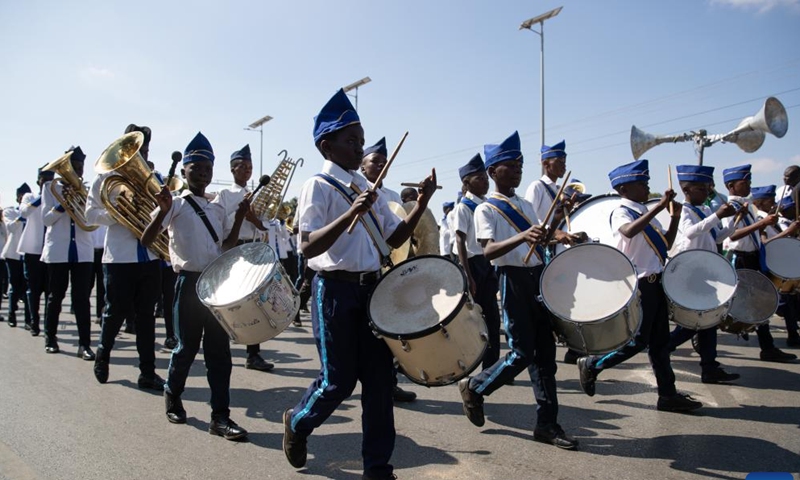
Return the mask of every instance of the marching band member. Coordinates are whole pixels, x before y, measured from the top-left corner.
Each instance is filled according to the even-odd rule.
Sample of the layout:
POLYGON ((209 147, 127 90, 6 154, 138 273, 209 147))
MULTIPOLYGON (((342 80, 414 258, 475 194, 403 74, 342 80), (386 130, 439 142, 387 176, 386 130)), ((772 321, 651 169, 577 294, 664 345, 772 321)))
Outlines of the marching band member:
MULTIPOLYGON (((748 204, 744 214, 739 222, 734 225, 735 218, 729 217, 724 220, 723 224, 724 228, 735 228, 728 240, 728 255, 735 268, 746 268, 760 271, 762 267, 761 252, 763 248, 759 231, 778 222, 777 215, 771 214, 758 221, 755 207, 748 204)), ((738 209, 744 208, 751 191, 751 166, 747 164, 723 170, 723 174, 725 185, 729 193, 729 200, 738 209)), ((760 350, 760 360, 784 363, 797 359, 796 355, 783 352, 774 345, 774 340, 769 329, 769 323, 765 323, 756 329, 760 350)))
MULTIPOLYGON (((485 423, 483 404, 484 398, 511 381, 524 369, 528 369, 538 407, 533 439, 564 449, 576 450, 579 441, 567 435, 558 423, 558 404, 555 375, 557 368, 555 361, 556 347, 548 312, 536 298, 540 291, 539 281, 543 268, 543 249, 537 247, 537 253, 527 265, 524 260, 529 250, 529 245, 543 242, 546 233, 530 202, 514 194, 521 180, 523 163, 519 134, 515 132, 499 145, 484 145, 485 167, 496 188, 475 210, 475 235, 483 250, 485 256, 499 271, 505 327, 511 352, 473 378, 464 378, 458 384, 462 399, 464 413, 473 424, 480 427, 485 423)), ((562 231, 555 231, 555 239, 569 244, 570 237, 562 231)))
POLYGON ((177 348, 173 350, 164 391, 167 418, 170 423, 185 424, 188 418, 181 399, 189 371, 202 342, 208 382, 211 392, 211 418, 209 433, 232 441, 247 437, 247 431, 230 419, 230 380, 232 365, 229 336, 210 311, 204 307, 196 292, 196 285, 203 269, 224 251, 234 247, 239 238, 239 230, 250 205, 247 198, 239 204, 232 226, 228 221, 228 212, 218 199, 211 201, 206 198, 205 190, 213 178, 214 155, 210 142, 199 132, 186 148, 183 158, 183 166, 188 189, 174 199, 166 187, 156 196, 159 207, 152 213, 153 219, 143 232, 142 242, 146 247, 152 244, 162 229, 168 229, 170 260, 178 276, 175 288, 175 329, 179 342, 177 348))
POLYGON ((4 208, 3 215, 3 221, 7 230, 7 237, 0 255, 5 259, 9 282, 8 297, 9 304, 8 309, 8 323, 9 327, 15 327, 17 323, 16 313, 21 299, 24 307, 24 324, 30 329, 30 312, 26 292, 27 288, 23 268, 23 256, 17 252, 20 238, 26 221, 21 215, 19 206, 24 195, 31 192, 30 187, 25 183, 16 190, 17 206, 4 208))
MULTIPOLYGON (((155 305, 161 292, 160 260, 154 252, 146 247, 129 229, 115 220, 101 200, 101 186, 106 179, 119 174, 108 172, 96 176, 92 183, 87 202, 86 217, 89 222, 107 226, 102 259, 105 285, 105 306, 99 342, 93 372, 97 381, 103 385, 109 379, 109 364, 116 337, 125 321, 130 325, 135 325, 137 349, 140 373, 137 380, 138 388, 163 391, 164 381, 156 372, 155 363, 155 305)), ((147 161, 152 130, 148 127, 131 124, 125 129, 125 133, 141 132, 144 139, 138 153, 147 161)))
POLYGON ((455 236, 455 253, 467 276, 470 293, 477 304, 481 306, 488 330, 488 349, 483 356, 482 363, 483 369, 489 368, 499 359, 500 345, 500 317, 497 304, 498 280, 494 268, 484 255, 483 250, 476 238, 474 212, 484 200, 489 188, 489 179, 481 156, 478 152, 466 165, 459 168, 459 173, 465 192, 459 204, 455 206, 453 229, 455 236))
POLYGON ((17 252, 23 256, 24 275, 27 286, 26 294, 30 313, 30 332, 32 336, 38 336, 40 332, 40 304, 42 293, 47 297, 49 290, 46 267, 41 261, 41 255, 44 244, 45 227, 42 221, 42 191, 45 183, 52 181, 54 177, 54 172, 39 170, 37 175, 38 195, 34 195, 30 192, 25 194, 20 205, 20 214, 26 221, 20 239, 17 252))
MULTIPOLYGON (((163 344, 165 350, 171 351, 177 346, 178 341, 174 331, 173 305, 176 276, 169 261, 162 259, 159 261, 161 276, 161 290, 156 305, 155 317, 162 317, 164 321, 166 337, 163 344)), ((155 164, 147 159, 146 163, 160 183, 164 184, 166 180, 159 171, 155 170, 155 164)), ((179 192, 171 191, 173 196, 179 194, 179 192)), ((172 155, 181 155, 181 153, 176 151, 172 155)))
POLYGON ((657 407, 658 411, 683 412, 698 409, 703 405, 686 394, 678 393, 675 386, 675 377, 670 362, 668 306, 661 282, 661 278, 667 253, 673 242, 677 233, 682 206, 673 201, 676 192, 668 188, 654 210, 650 210, 644 205, 649 195, 649 167, 647 159, 617 167, 608 174, 611 185, 622 197, 621 205, 613 211, 610 222, 617 248, 629 258, 636 268, 642 311, 641 325, 633 340, 622 348, 602 356, 585 356, 578 360, 580 386, 589 397, 594 395, 596 378, 601 371, 615 366, 629 359, 646 348, 658 385, 658 397, 657 407), (671 203, 675 206, 668 230, 664 235, 656 216, 671 203))
POLYGON ((285 411, 283 449, 290 464, 297 469, 306 465, 307 437, 331 415, 341 402, 350 396, 359 380, 362 384, 362 448, 364 479, 395 479, 390 461, 395 442, 392 396, 392 355, 386 343, 375 336, 368 325, 367 299, 389 254, 389 246, 398 247, 410 237, 436 188, 435 171, 421 183, 421 193, 414 209, 402 220, 393 214, 382 195, 368 190, 368 182, 357 173, 363 157, 364 132, 358 115, 344 92, 340 89, 322 109, 316 118, 313 131, 315 144, 324 158, 322 171, 305 182, 300 195, 297 216, 302 252, 308 260, 308 265, 317 272, 312 284, 312 325, 321 363, 319 375, 296 406, 285 411), (345 232, 351 222, 363 214, 351 235, 345 232))
POLYGON ((447 201, 442 203, 443 217, 440 223, 439 242, 440 254, 452 260, 453 258, 453 247, 454 243, 453 238, 453 234, 451 224, 452 212, 455 206, 455 202, 447 201))
MULTIPOLYGON (((218 202, 223 205, 228 213, 228 221, 231 225, 234 220, 238 206, 250 191, 246 185, 252 176, 252 159, 249 144, 231 154, 230 169, 235 183, 227 188, 221 190, 218 195, 218 202)), ((263 231, 268 230, 250 207, 246 214, 239 231, 239 235, 236 246, 260 240, 263 231)), ((270 371, 274 368, 274 364, 266 361, 260 356, 260 344, 246 345, 247 357, 245 364, 246 368, 265 372, 270 371)))
POLYGON ((410 201, 416 201, 418 197, 418 192, 416 188, 406 187, 400 192, 400 196, 403 204, 410 201))
MULTIPOLYGON (((49 288, 44 329, 46 353, 56 353, 60 351, 57 339, 57 334, 62 304, 68 285, 71 284, 71 302, 75 316, 79 338, 79 345, 77 356, 87 361, 95 361, 95 355, 91 348, 91 314, 89 284, 92 278, 94 251, 91 233, 76 226, 74 221, 66 212, 65 208, 56 200, 48 182, 43 190, 42 201, 42 222, 47 227, 41 259, 46 265, 49 282, 49 288)), ((70 162, 76 175, 81 179, 83 174, 85 155, 79 146, 70 148, 66 153, 71 152, 70 162)), ((58 182, 53 186, 63 198, 70 187, 58 182)))
MULTIPOLYGON (((714 166, 678 165, 676 169, 678 179, 686 200, 682 207, 675 247, 671 252, 673 256, 688 250, 705 250, 717 253, 717 242, 731 234, 731 229, 724 230, 721 227, 721 220, 736 214, 733 206, 727 203, 723 204, 714 212, 702 203, 708 198, 713 178, 714 166)), ((736 381, 741 375, 725 372, 717 361, 717 327, 695 331, 678 325, 670 334, 670 352, 674 351, 677 347, 696 335, 699 353, 701 358, 701 382, 708 384, 736 381)))

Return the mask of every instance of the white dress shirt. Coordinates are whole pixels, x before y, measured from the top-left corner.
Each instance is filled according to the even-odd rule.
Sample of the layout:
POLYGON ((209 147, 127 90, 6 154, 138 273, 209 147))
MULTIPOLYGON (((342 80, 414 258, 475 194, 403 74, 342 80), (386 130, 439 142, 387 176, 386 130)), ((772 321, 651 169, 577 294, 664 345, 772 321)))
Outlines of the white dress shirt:
MULTIPOLYGON (((455 232, 461 232, 466 235, 465 244, 468 258, 483 254, 482 248, 476 239, 475 216, 472 210, 465 204, 458 202, 454 209, 452 230, 455 236, 455 232)), ((464 196, 479 205, 484 201, 480 198, 469 192, 464 196)), ((457 236, 454 240, 452 253, 458 256, 457 240, 457 236)))
MULTIPOLYGON (((611 217, 611 226, 615 243, 612 245, 625 254, 635 266, 638 278, 646 277, 652 274, 657 274, 663 272, 663 266, 657 255, 645 238, 644 230, 630 239, 619 232, 621 227, 634 221, 633 215, 621 206, 626 206, 637 212, 640 216, 645 214, 649 211, 645 205, 623 198, 620 206, 613 211, 611 217)), ((652 218, 650 225, 657 230, 664 233, 663 228, 656 218, 652 218)))
MULTIPOLYGON (((502 216, 495 208, 485 201, 476 208, 475 217, 476 238, 478 242, 482 240, 491 240, 495 242, 501 242, 518 234, 517 229, 502 216)), ((499 266, 534 267, 542 263, 536 254, 531 255, 529 262, 525 265, 524 260, 531 247, 526 243, 522 243, 513 250, 502 256, 491 260, 492 265, 499 266)), ((507 197, 495 192, 488 195, 487 198, 492 197, 502 198, 507 200, 525 215, 532 225, 538 225, 540 222, 530 202, 518 196, 507 197)))
MULTIPOLYGON (((361 221, 358 221, 352 234, 342 233, 327 251, 308 260, 308 266, 315 271, 345 270, 351 272, 378 271, 381 267, 381 255, 361 221)), ((339 191, 325 180, 315 175, 304 182, 299 199, 297 211, 299 233, 316 231, 331 223, 346 212, 352 206, 339 191)), ((382 231, 384 239, 390 238, 401 221, 389 208, 385 198, 379 194, 371 209, 382 231)), ((361 192, 368 188, 368 182, 356 172, 346 170, 326 159, 323 163, 322 172, 332 177, 345 186, 356 186, 361 192)))
POLYGON ((99 225, 98 228, 91 232, 93 245, 95 250, 104 249, 105 243, 105 239, 108 229, 108 227, 104 225, 99 225))
MULTIPOLYGON (((234 183, 231 187, 221 190, 217 196, 217 201, 224 206, 229 217, 228 221, 230 225, 233 225, 236 210, 238 209, 238 206, 250 190, 245 186, 243 187, 234 183)), ((251 241, 256 240, 260 240, 262 236, 262 231, 257 228, 253 223, 245 219, 242 223, 239 234, 239 240, 251 241)))
MULTIPOLYGON (((42 199, 41 195, 35 195, 31 193, 26 193, 23 197, 19 207, 21 216, 26 219, 25 227, 20 237, 18 248, 18 253, 22 255, 26 254, 41 255, 43 247, 45 234, 45 227, 42 221, 42 199)), ((43 190, 49 189, 50 181, 43 185, 43 190)))
POLYGON ((382 195, 386 201, 391 201, 399 204, 400 205, 404 205, 400 195, 396 192, 384 186, 380 187, 378 190, 380 195, 382 195))
POLYGON ((448 255, 453 251, 454 241, 454 234, 452 226, 454 217, 453 210, 444 216, 441 222, 439 233, 439 250, 441 255, 448 255))
MULTIPOLYGON (((764 230, 764 234, 768 240, 776 236, 780 233, 773 225, 768 225, 764 230)), ((757 210, 757 216, 759 220, 767 217, 768 213, 761 210, 757 210)), ((780 221, 784 218, 780 218, 778 224, 782 231, 784 228, 780 221)))
MULTIPOLYGON (((162 228, 167 228, 169 235, 169 247, 170 261, 175 272, 185 271, 200 272, 220 255, 222 243, 231 231, 232 225, 227 223, 228 216, 226 210, 217 197, 212 202, 203 196, 194 196, 188 188, 179 196, 173 198, 171 208, 162 222, 162 228), (190 195, 205 213, 218 238, 215 242, 203 221, 186 199, 190 195)), ((152 213, 152 217, 156 215, 157 210, 152 213)))
POLYGON ((17 251, 20 238, 25 225, 25 220, 22 218, 18 207, 8 207, 3 210, 3 223, 5 227, 7 235, 0 254, 0 258, 15 260, 22 260, 22 256, 17 251))
POLYGON ((525 199, 532 204, 537 215, 540 220, 544 219, 553 202, 554 197, 558 191, 559 186, 546 175, 543 175, 540 179, 531 183, 526 191, 525 199), (553 194, 551 195, 548 190, 553 194))
MULTIPOLYGON (((41 261, 48 264, 65 263, 92 263, 94 259, 94 250, 91 233, 79 228, 56 200, 52 192, 48 188, 43 191, 42 207, 42 222, 47 227, 44 240, 41 261), (70 258, 71 248, 77 253, 76 257, 70 258)), ((60 195, 62 191, 61 182, 55 183, 55 188, 60 195)))
POLYGON ((732 232, 730 228, 726 229, 722 229, 722 221, 708 206, 704 205, 694 206, 705 214, 706 218, 702 220, 689 206, 683 204, 678 231, 673 249, 670 252, 671 256, 687 250, 705 250, 717 252, 716 244, 719 243, 732 232), (716 241, 711 233, 713 230, 716 235, 716 241))
MULTIPOLYGON (((152 251, 143 246, 138 238, 126 227, 115 220, 107 210, 101 200, 101 185, 105 179, 118 174, 113 172, 97 175, 92 183, 87 200, 86 218, 89 223, 97 225, 102 225, 107 227, 104 243, 104 249, 102 263, 112 264, 140 263, 157 260, 158 256, 152 251)), ((111 200, 116 201, 115 195, 111 200)))
MULTIPOLYGON (((756 231, 753 234, 749 234, 735 241, 728 238, 725 243, 727 245, 727 249, 745 252, 754 252, 759 250, 760 246, 760 232, 756 231), (756 238, 755 243, 753 237, 756 238)), ((738 215, 736 215, 723 219, 723 228, 727 229, 731 229, 731 234, 736 230, 746 227, 745 218, 751 225, 758 221, 758 217, 756 208, 750 204, 744 217, 736 225, 732 224, 738 215)), ((735 201, 741 204, 750 203, 749 199, 737 196, 730 196, 728 201, 735 201)))

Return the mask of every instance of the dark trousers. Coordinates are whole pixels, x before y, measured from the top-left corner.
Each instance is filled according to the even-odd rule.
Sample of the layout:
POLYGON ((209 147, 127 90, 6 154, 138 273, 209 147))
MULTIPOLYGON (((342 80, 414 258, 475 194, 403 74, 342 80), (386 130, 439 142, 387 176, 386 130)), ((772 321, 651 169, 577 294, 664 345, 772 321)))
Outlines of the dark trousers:
POLYGON ((24 313, 25 323, 30 325, 30 312, 26 292, 27 288, 24 275, 24 266, 22 260, 6 259, 5 263, 9 281, 8 300, 9 300, 8 313, 8 317, 9 321, 16 321, 16 313, 18 306, 18 302, 22 300, 24 308, 24 313))
MULTIPOLYGON (((733 266, 738 269, 742 268, 760 271, 761 269, 759 252, 740 252, 732 251, 728 253, 732 260, 733 266)), ((756 329, 760 349, 763 351, 774 349, 774 341, 769 328, 769 321, 756 329)))
POLYGON ((298 277, 298 263, 297 256, 292 252, 287 252, 287 258, 280 261, 286 271, 292 282, 296 281, 298 277))
POLYGON ((798 336, 798 321, 800 318, 800 305, 798 305, 798 300, 799 296, 796 294, 781 294, 782 310, 784 320, 786 325, 787 331, 789 337, 794 337, 798 336))
POLYGON ((49 280, 49 294, 47 298, 47 307, 44 327, 46 346, 54 346, 57 341, 57 334, 62 303, 66 295, 67 287, 71 284, 71 303, 76 321, 79 339, 79 346, 90 347, 91 343, 91 322, 89 284, 93 266, 89 261, 82 263, 53 263, 47 264, 47 272, 49 280))
POLYGON ((155 373, 155 323, 154 310, 157 299, 161 291, 161 282, 160 261, 155 260, 142 263, 112 263, 103 265, 105 284, 105 302, 106 306, 101 330, 98 354, 108 360, 115 343, 115 339, 125 319, 135 318, 136 326, 136 345, 139 356, 139 368, 142 375, 151 376, 155 373))
POLYGON ((9 279, 5 263, 5 259, 0 259, 0 275, 0 293, 7 294, 8 289, 9 285, 9 279))
POLYGON ((38 332, 40 327, 40 303, 42 293, 45 293, 45 299, 47 299, 49 288, 49 283, 47 280, 47 269, 45 265, 41 260, 41 255, 31 254, 26 253, 23 260, 24 264, 24 273, 27 284, 27 296, 31 319, 30 324, 33 331, 38 332))
POLYGON ((167 339, 175 337, 174 324, 174 311, 173 307, 177 276, 171 265, 160 264, 161 278, 161 289, 160 296, 162 304, 166 334, 167 339))
POLYGON ((312 288, 311 287, 316 272, 307 266, 307 263, 304 262, 303 275, 298 278, 295 284, 300 296, 300 308, 306 308, 311 295, 312 288))
POLYGON ((676 348, 697 335, 697 340, 700 358, 701 358, 700 365, 703 372, 713 371, 721 365, 716 361, 717 353, 717 327, 710 328, 697 331, 679 326, 677 326, 670 334, 669 343, 669 351, 673 352, 676 348))
POLYGON ((105 303, 105 289, 103 269, 102 258, 104 249, 94 249, 93 277, 90 283, 90 295, 93 287, 96 287, 96 304, 95 308, 96 318, 100 319, 102 316, 105 303))
POLYGON ((482 369, 488 368, 496 363, 499 358, 500 346, 500 317, 497 300, 498 287, 498 279, 494 268, 484 255, 477 255, 468 259, 469 266, 476 288, 475 302, 481 307, 488 331, 488 346, 482 361, 482 369))
POLYGON ((202 344, 207 374, 207 379, 211 392, 212 419, 228 418, 230 414, 230 381, 232 365, 229 337, 212 313, 202 304, 196 292, 196 285, 201 273, 183 271, 178 274, 175 290, 174 313, 175 332, 179 341, 171 356, 165 391, 178 397, 183 393, 190 368, 202 344))
POLYGON ((389 463, 395 444, 395 435, 392 392, 393 387, 392 354, 383 340, 376 338, 369 326, 367 312, 367 298, 373 286, 323 278, 317 275, 312 282, 312 326, 321 363, 321 369, 317 378, 309 387, 300 402, 294 407, 290 428, 302 435, 308 435, 325 421, 343 401, 351 395, 358 380, 362 385, 361 399, 362 409, 362 454, 365 475, 383 478, 392 474, 393 468, 389 463))
POLYGON ((510 351, 493 365, 476 376, 470 382, 470 389, 485 396, 489 395, 513 379, 524 369, 528 370, 537 404, 537 426, 546 427, 557 423, 558 405, 555 376, 557 369, 555 359, 556 347, 548 312, 537 299, 540 292, 540 277, 543 269, 541 265, 533 268, 515 267, 499 267, 501 298, 510 351))
POLYGON ((658 275, 652 284, 646 278, 638 279, 638 289, 641 295, 642 319, 640 327, 633 340, 620 349, 603 356, 591 356, 589 360, 589 366, 592 370, 599 371, 613 367, 627 360, 647 348, 651 365, 656 377, 659 396, 671 396, 676 394, 675 377, 670 361, 670 338, 667 301, 661 283, 661 275, 658 275))

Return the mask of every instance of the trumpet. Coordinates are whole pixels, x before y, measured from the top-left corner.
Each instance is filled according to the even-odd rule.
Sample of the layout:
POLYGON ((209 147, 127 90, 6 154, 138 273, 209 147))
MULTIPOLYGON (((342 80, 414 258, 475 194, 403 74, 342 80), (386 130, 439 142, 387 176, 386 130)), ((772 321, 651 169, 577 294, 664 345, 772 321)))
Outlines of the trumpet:
POLYGON ((50 190, 53 195, 73 221, 80 229, 91 232, 97 229, 98 225, 90 225, 85 217, 85 213, 88 193, 82 182, 82 180, 75 172, 71 163, 72 150, 59 158, 42 167, 42 171, 52 171, 60 175, 59 180, 63 186, 60 192, 55 181, 51 182, 50 190))

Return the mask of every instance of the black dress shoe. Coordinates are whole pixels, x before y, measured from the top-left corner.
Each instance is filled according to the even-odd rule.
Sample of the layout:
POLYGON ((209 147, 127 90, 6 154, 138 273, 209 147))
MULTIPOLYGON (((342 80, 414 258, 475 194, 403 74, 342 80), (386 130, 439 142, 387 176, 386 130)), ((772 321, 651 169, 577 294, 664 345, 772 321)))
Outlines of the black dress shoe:
POLYGON ((286 457, 290 464, 295 468, 301 468, 306 464, 307 456, 307 437, 303 435, 294 432, 291 427, 291 423, 292 409, 287 409, 283 415, 283 422, 285 427, 283 441, 283 449, 286 457))
POLYGON ((36 326, 31 326, 30 329, 30 334, 35 337, 39 335, 40 333, 40 328, 36 326))
POLYGON ((764 361, 782 363, 787 363, 791 362, 796 359, 798 359, 796 355, 784 352, 777 348, 774 347, 768 350, 762 350, 760 353, 760 359, 764 361))
POLYGON ((53 344, 46 346, 45 351, 49 354, 55 354, 60 352, 59 346, 56 344, 53 344))
POLYGON ((482 427, 485 423, 485 419, 483 407, 483 396, 470 390, 469 388, 470 376, 459 381, 458 386, 461 394, 464 414, 474 426, 482 427))
POLYGON ((693 399, 692 397, 686 394, 676 393, 675 395, 669 396, 659 396, 657 404, 657 410, 661 411, 676 412, 687 412, 695 410, 702 407, 702 403, 693 399))
POLYGON ((180 397, 169 393, 165 389, 164 395, 165 399, 166 415, 169 422, 175 424, 185 424, 187 421, 187 416, 180 397))
POLYGON ((417 396, 415 392, 407 391, 402 389, 398 386, 394 386, 392 395, 395 402, 407 403, 415 400, 417 396))
POLYGON ((165 383, 164 379, 154 373, 151 375, 147 375, 140 374, 137 381, 138 388, 143 389, 149 389, 159 391, 163 391, 165 383))
POLYGON ((577 364, 579 371, 579 380, 581 388, 589 397, 594 396, 595 392, 595 386, 597 375, 589 366, 589 357, 582 357, 578 359, 577 364))
POLYGON ((216 420, 213 418, 209 426, 209 433, 213 435, 220 436, 231 441, 243 439, 247 437, 248 433, 245 429, 239 426, 233 421, 228 418, 224 418, 216 420))
POLYGON ((93 369, 95 377, 99 383, 104 384, 107 382, 109 375, 109 358, 105 355, 102 347, 97 349, 98 350, 93 369))
POLYGON ((740 375, 735 373, 729 373, 725 372, 722 368, 717 367, 717 368, 707 371, 702 372, 701 377, 701 382, 705 384, 714 384, 730 382, 734 381, 740 378, 740 375))
POLYGON ((565 353, 563 361, 566 364, 570 364, 575 365, 577 362, 578 358, 582 355, 578 352, 571 349, 568 349, 565 353))
POLYGON ((96 357, 95 353, 88 347, 79 346, 78 352, 77 353, 77 357, 82 359, 86 361, 95 361, 96 357))
POLYGON ((25 323, 24 326, 24 330, 29 331, 31 330, 31 327, 29 323, 25 323))
POLYGON ((274 368, 274 364, 266 361, 258 354, 254 354, 249 356, 247 360, 245 365, 246 369, 252 369, 264 372, 270 371, 274 368))
POLYGON ((568 436, 566 434, 559 424, 556 424, 545 427, 537 427, 534 431, 534 440, 544 443, 548 443, 560 448, 568 450, 576 450, 579 443, 578 440, 568 436))
POLYGON ((362 474, 362 480, 396 480, 397 476, 393 474, 377 476, 373 475, 364 474, 363 476, 362 474))
POLYGON ((177 347, 178 343, 178 342, 177 338, 173 337, 169 337, 165 340, 164 344, 164 348, 168 350, 173 350, 177 347))
POLYGON ((13 319, 9 318, 7 324, 8 322, 8 326, 12 328, 17 326, 17 323, 15 319, 13 319))
POLYGON ((800 347, 800 337, 796 334, 794 335, 789 335, 786 340, 786 343, 787 347, 800 347))

